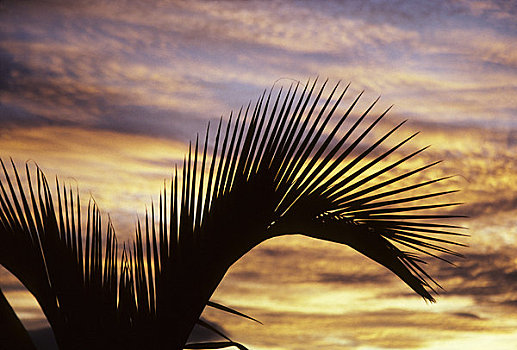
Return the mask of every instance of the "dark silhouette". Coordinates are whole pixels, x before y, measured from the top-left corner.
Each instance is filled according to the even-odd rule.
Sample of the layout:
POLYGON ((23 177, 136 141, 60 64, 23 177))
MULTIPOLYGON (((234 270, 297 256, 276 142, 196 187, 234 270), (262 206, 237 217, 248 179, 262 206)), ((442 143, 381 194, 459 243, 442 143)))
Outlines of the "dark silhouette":
MULTIPOLYGON (((382 167, 380 162, 412 139, 415 135, 383 150, 378 147, 404 123, 398 125, 367 147, 358 146, 385 115, 387 110, 361 130, 375 102, 347 128, 343 127, 361 94, 344 113, 335 118, 337 108, 349 86, 337 95, 338 83, 327 99, 321 99, 326 82, 317 91, 315 82, 304 87, 293 86, 285 93, 263 95, 254 107, 243 109, 225 125, 220 120, 213 144, 209 149, 209 126, 203 143, 190 147, 182 169, 174 171, 169 196, 165 188, 156 211, 153 205, 143 224, 138 223, 134 241, 120 249, 111 223, 107 222, 105 233, 97 205, 91 201, 83 218, 78 194, 56 182, 57 190, 53 196, 45 177, 39 169, 33 174, 26 165, 27 184, 23 185, 14 163, 10 172, 2 163, 5 179, 0 182, 0 263, 19 279, 38 301, 50 324, 60 349, 213 349, 233 346, 245 350, 243 345, 233 342, 217 328, 199 317, 206 306, 251 318, 230 308, 210 301, 211 296, 231 265, 255 246, 269 238, 290 234, 300 234, 347 245, 389 269, 426 300, 433 301, 431 283, 437 284, 421 267, 422 261, 416 254, 404 251, 399 246, 442 259, 432 252, 459 255, 443 245, 460 244, 440 237, 444 235, 460 235, 454 226, 425 220, 456 217, 426 211, 457 203, 421 204, 422 200, 445 195, 453 191, 412 194, 418 190, 447 178, 440 178, 398 187, 390 186, 432 167, 436 162, 390 177, 390 170, 420 153, 423 148, 382 167), (185 344, 196 323, 222 337, 220 341, 185 344)), ((2 318, 12 330, 19 347, 31 348, 30 341, 7 303, 1 300, 2 318)))

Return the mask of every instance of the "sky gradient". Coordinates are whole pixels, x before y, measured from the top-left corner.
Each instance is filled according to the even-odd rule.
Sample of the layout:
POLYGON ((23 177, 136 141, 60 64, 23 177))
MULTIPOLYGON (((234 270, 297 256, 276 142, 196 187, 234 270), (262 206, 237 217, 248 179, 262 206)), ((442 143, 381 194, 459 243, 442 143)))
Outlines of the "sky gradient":
MULTIPOLYGON (((468 227, 468 248, 459 249, 467 258, 456 261, 456 267, 430 260, 429 271, 445 289, 434 304, 427 304, 392 274, 348 248, 298 237, 274 239, 253 250, 232 268, 213 298, 264 321, 264 327, 231 316, 211 315, 237 340, 256 350, 307 349, 486 349, 515 349, 517 342, 517 132, 517 4, 513 1, 259 1, 181 2, 157 1, 0 1, 0 156, 22 166, 28 161, 36 162, 51 179, 56 175, 80 189, 83 199, 93 196, 105 215, 110 214, 119 237, 130 238, 136 220, 156 197, 175 164, 180 164, 191 140, 204 133, 207 125, 256 100, 264 90, 314 78, 352 85, 343 102, 345 107, 364 89, 357 114, 381 95, 374 115, 395 104, 379 131, 408 118, 399 138, 421 131, 404 152, 432 145, 412 166, 443 159, 443 163, 425 175, 429 178, 456 174, 445 186, 462 190, 450 198, 466 203, 455 211, 471 217, 457 223, 468 227)), ((44 325, 32 301, 4 271, 0 273, 0 285, 30 329, 44 325)))

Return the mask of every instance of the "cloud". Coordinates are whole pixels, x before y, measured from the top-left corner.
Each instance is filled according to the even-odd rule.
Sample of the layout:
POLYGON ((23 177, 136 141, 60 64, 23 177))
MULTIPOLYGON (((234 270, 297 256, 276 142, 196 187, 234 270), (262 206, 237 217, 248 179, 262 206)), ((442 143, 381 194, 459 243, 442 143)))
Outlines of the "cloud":
POLYGON ((514 211, 517 207, 517 198, 510 193, 509 195, 505 194, 494 194, 495 199, 488 199, 488 198, 484 201, 478 201, 462 205, 454 212, 460 213, 464 213, 471 217, 475 217, 487 215, 492 215, 496 213, 507 212, 514 211))
POLYGON ((4 67, 11 72, 2 89, 0 110, 1 114, 0 121, 4 127, 24 126, 28 125, 37 126, 51 125, 58 126, 71 126, 97 129, 185 140, 191 139, 196 133, 191 130, 201 131, 206 128, 206 120, 217 116, 217 114, 200 115, 199 111, 191 111, 189 105, 185 106, 180 102, 162 106, 151 101, 145 103, 137 97, 132 99, 131 93, 118 92, 108 87, 97 87, 93 84, 88 84, 80 80, 70 80, 70 76, 65 75, 57 77, 51 72, 40 71, 36 74, 31 74, 31 69, 24 69, 22 64, 7 62, 4 67))
MULTIPOLYGON (((316 268, 327 270, 325 265, 311 255, 322 247, 306 241, 312 248, 299 253, 308 255, 302 260, 296 260, 288 250, 283 254, 271 256, 271 265, 260 258, 262 254, 261 249, 254 250, 251 255, 238 263, 237 270, 259 269, 263 271, 264 277, 251 276, 249 281, 232 271, 216 296, 236 308, 261 320, 266 325, 259 328, 240 320, 220 315, 222 323, 246 344, 259 347, 294 346, 303 348, 303 344, 354 349, 362 347, 428 349, 440 348, 439 343, 447 341, 457 342, 466 337, 480 339, 493 335, 494 341, 502 337, 510 344, 514 341, 514 321, 506 316, 515 301, 512 289, 515 284, 515 266, 510 250, 501 250, 490 253, 472 253, 455 268, 446 264, 431 264, 429 272, 448 290, 440 295, 436 304, 427 305, 417 298, 413 298, 407 289, 390 279, 389 272, 378 269, 376 265, 357 255, 344 254, 338 258, 330 245, 326 245, 324 250, 329 254, 327 263, 334 262, 343 268, 344 274, 351 282, 343 281, 337 285, 332 281, 321 281, 311 284, 298 282, 284 275, 302 272, 310 279, 311 272, 303 261, 307 260, 316 268), (375 276, 382 277, 374 281, 367 279, 377 269, 375 276), (283 268, 284 264, 290 266, 290 273, 283 268), (268 282, 262 279, 269 275, 268 282)), ((283 244, 280 239, 275 242, 275 248, 281 248, 283 244)), ((297 247, 292 243, 284 242, 286 247, 297 247)))
POLYGON ((468 254, 466 260, 459 263, 458 268, 453 268, 447 267, 437 272, 438 278, 451 279, 461 277, 461 280, 449 287, 448 295, 467 295, 477 298, 479 303, 484 304, 498 304, 498 301, 503 303, 509 300, 504 300, 514 294, 514 287, 517 282, 517 269, 511 250, 500 250, 490 253, 472 253, 468 254))
POLYGON ((90 194, 94 197, 104 214, 110 214, 121 240, 132 235, 138 212, 142 213, 153 197, 157 202, 159 191, 163 188, 164 180, 169 178, 175 163, 180 165, 188 146, 182 142, 145 136, 97 130, 53 126, 53 127, 14 128, 0 132, 0 148, 5 162, 9 156, 14 159, 19 169, 23 169, 25 161, 30 160, 36 162, 50 180, 57 176, 74 189, 78 185, 85 206, 90 194))
MULTIPOLYGON (((331 14, 325 6, 315 6, 311 2, 301 3, 296 6, 292 3, 270 3, 268 7, 260 3, 251 4, 246 2, 211 4, 204 2, 197 2, 191 6, 199 12, 210 19, 205 28, 207 32, 212 33, 227 39, 279 48, 279 49, 297 53, 325 53, 326 55, 358 48, 357 42, 363 43, 361 51, 372 45, 385 45, 417 39, 417 33, 413 31, 402 30, 394 26, 383 23, 366 23, 363 19, 350 16, 338 16, 331 14)), ((345 7, 333 2, 334 7, 345 7)))
POLYGON ((481 319, 481 317, 475 314, 466 312, 456 312, 458 313, 453 313, 454 316, 463 317, 463 318, 476 319, 481 319))
POLYGON ((349 274, 327 273, 321 273, 319 276, 319 282, 324 283, 333 283, 350 285, 357 284, 365 285, 366 284, 378 284, 387 282, 387 276, 383 275, 365 274, 349 274))
POLYGON ((485 0, 481 1, 470 1, 462 0, 461 3, 472 15, 485 19, 493 23, 501 22, 502 21, 506 24, 515 28, 515 20, 517 16, 517 7, 514 1, 485 0))
POLYGON ((239 334, 239 339, 250 346, 269 347, 279 346, 304 348, 304 344, 316 344, 321 347, 352 349, 367 347, 373 347, 383 349, 395 348, 400 349, 417 349, 430 347, 438 340, 450 340, 467 336, 471 337, 477 334, 498 334, 502 331, 511 332, 510 326, 498 327, 496 321, 481 319, 470 313, 441 314, 430 311, 416 312, 393 308, 381 311, 361 313, 350 313, 338 315, 327 315, 291 313, 262 313, 256 309, 248 309, 244 311, 259 317, 266 325, 258 327, 239 320, 226 318, 224 321, 235 334, 239 334), (322 330, 315 334, 314 329, 322 330))
MULTIPOLYGON (((455 312, 454 315, 474 319, 494 318, 507 313, 513 313, 514 311, 516 297, 514 287, 517 282, 517 268, 513 254, 514 247, 495 247, 489 251, 476 250, 472 248, 464 252, 467 258, 455 260, 455 265, 443 264, 432 264, 428 265, 428 271, 445 289, 438 298, 438 304, 449 299, 460 298, 468 298, 473 301, 473 305, 455 312)), ((409 293, 404 292, 397 297, 409 297, 409 293)), ((388 294, 383 297, 394 298, 398 294, 388 294)))
POLYGON ((346 247, 292 237, 259 246, 233 267, 218 294, 269 324, 274 328, 246 327, 238 321, 227 329, 260 348, 277 349, 289 339, 288 348, 354 348, 373 346, 380 348, 431 348, 443 340, 477 339, 481 345, 483 334, 516 343, 511 333, 515 302, 515 266, 510 249, 517 246, 515 226, 516 107, 515 2, 486 1, 443 1, 415 1, 309 2, 201 2, 137 1, 126 3, 105 1, 3 2, 0 12, 0 131, 1 157, 13 156, 21 167, 26 159, 35 159, 51 178, 56 173, 80 187, 84 198, 91 192, 105 213, 110 211, 118 232, 125 237, 132 233, 135 217, 162 187, 175 162, 182 162, 187 140, 204 133, 207 120, 213 120, 255 100, 262 90, 299 80, 320 76, 352 82, 350 94, 345 97, 345 106, 362 88, 367 90, 356 111, 362 111, 378 94, 382 94, 379 110, 393 102, 396 106, 375 136, 404 119, 411 119, 397 138, 422 131, 403 152, 397 152, 392 159, 429 144, 433 146, 416 159, 394 170, 394 175, 439 159, 446 160, 414 181, 456 174, 461 175, 428 190, 463 189, 450 200, 467 202, 455 212, 472 216, 458 223, 471 227, 467 260, 458 262, 458 269, 433 262, 428 270, 449 291, 429 308, 390 273, 346 247))
MULTIPOLYGON (((456 14, 461 5, 446 2, 441 6, 403 2, 396 7, 385 3, 348 4, 330 3, 319 7, 310 2, 269 4, 241 2, 221 3, 192 2, 188 5, 175 3, 135 3, 129 8, 107 3, 67 5, 57 2, 50 9, 34 5, 8 5, 11 13, 34 24, 29 28, 6 18, 5 38, 0 45, 11 57, 8 65, 22 66, 24 70, 9 68, 17 74, 7 81, 11 89, 3 94, 2 102, 22 106, 33 114, 76 123, 94 123, 91 119, 105 117, 105 110, 137 106, 192 115, 198 118, 211 118, 237 108, 280 77, 303 79, 316 74, 352 79, 358 89, 366 87, 385 94, 390 102, 396 102, 404 112, 420 117, 434 115, 442 120, 484 118, 490 113, 497 122, 509 122, 515 111, 511 97, 515 92, 513 72, 482 66, 488 60, 504 67, 511 65, 513 50, 507 50, 512 37, 484 29, 449 30, 450 24, 445 24, 445 29, 436 28, 434 20, 424 21, 423 27, 409 29, 403 24, 429 17, 433 19, 456 14), (400 21, 388 20, 387 12, 400 21)), ((148 128, 162 128, 159 124, 148 128)))

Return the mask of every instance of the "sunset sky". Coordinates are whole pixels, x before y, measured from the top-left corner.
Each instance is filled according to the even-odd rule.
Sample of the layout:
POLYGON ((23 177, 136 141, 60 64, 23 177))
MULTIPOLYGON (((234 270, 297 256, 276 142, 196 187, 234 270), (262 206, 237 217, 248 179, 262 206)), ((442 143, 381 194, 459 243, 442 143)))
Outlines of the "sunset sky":
MULTIPOLYGON (((253 350, 358 349, 517 349, 517 1, 508 1, 188 1, 0 1, 0 158, 12 158, 20 168, 29 160, 38 164, 51 180, 56 176, 79 188, 84 201, 93 196, 104 214, 110 214, 121 241, 131 237, 136 220, 157 196, 176 163, 180 166, 189 141, 204 133, 208 121, 214 122, 256 99, 264 90, 314 78, 352 84, 343 102, 346 107, 361 91, 365 91, 358 113, 381 95, 375 115, 394 104, 385 125, 389 126, 409 118, 401 136, 421 131, 410 147, 431 146, 417 162, 445 161, 426 176, 456 175, 446 185, 462 190, 450 199, 466 203, 455 211, 470 217, 457 223, 468 227, 468 248, 459 249, 467 258, 455 260, 456 267, 431 259, 428 270, 444 288, 434 304, 427 304, 392 274, 349 248, 299 237, 279 238, 263 243, 234 265, 213 298, 261 320, 264 326, 215 312, 207 313, 235 338, 253 350)), ((34 304, 5 271, 0 271, 0 285, 30 330, 45 326, 34 304)))

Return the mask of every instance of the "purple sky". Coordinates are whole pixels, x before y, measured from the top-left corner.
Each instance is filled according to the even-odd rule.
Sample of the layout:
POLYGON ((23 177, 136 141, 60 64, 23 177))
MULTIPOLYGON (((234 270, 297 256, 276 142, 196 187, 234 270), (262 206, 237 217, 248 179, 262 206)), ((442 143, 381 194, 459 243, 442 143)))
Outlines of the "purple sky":
MULTIPOLYGON (((366 1, 176 1, 0 1, 0 157, 12 157, 20 166, 30 159, 38 163, 51 179, 56 174, 80 188, 84 199, 93 194, 104 213, 110 213, 120 237, 130 237, 136 218, 158 194, 174 163, 182 161, 189 140, 205 130, 207 121, 214 121, 258 97, 266 89, 318 77, 351 84, 351 92, 345 98, 345 106, 362 90, 366 90, 358 112, 381 94, 377 114, 394 103, 387 125, 409 118, 401 136, 421 130, 412 147, 432 145, 421 161, 446 160, 429 177, 460 174, 448 184, 462 190, 454 199, 467 203, 460 209, 472 218, 462 223, 469 227, 469 248, 462 250, 468 259, 458 261, 456 268, 433 261, 428 269, 446 289, 435 304, 427 305, 387 272, 349 249, 297 237, 266 242, 234 266, 216 294, 216 298, 256 316, 267 324, 261 327, 228 317, 221 323, 238 340, 255 349, 457 349, 465 346, 471 349, 514 349, 517 345, 517 259, 517 106, 517 1, 366 1)), ((31 301, 13 285, 9 276, 2 272, 0 284, 31 328, 41 324, 31 301)))

